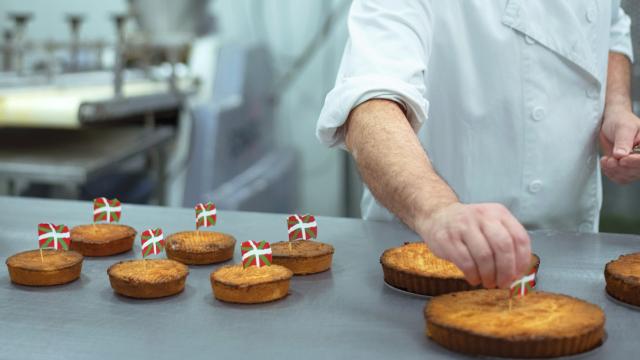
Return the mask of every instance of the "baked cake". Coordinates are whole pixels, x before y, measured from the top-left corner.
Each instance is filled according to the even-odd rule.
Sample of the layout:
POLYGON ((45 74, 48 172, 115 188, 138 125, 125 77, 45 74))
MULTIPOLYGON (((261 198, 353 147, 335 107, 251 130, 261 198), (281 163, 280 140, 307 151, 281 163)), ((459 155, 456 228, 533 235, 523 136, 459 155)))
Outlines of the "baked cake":
POLYGON ((40 250, 34 250, 22 252, 9 257, 6 261, 11 281, 18 284, 33 286, 46 286, 64 284, 75 280, 79 278, 81 272, 83 257, 80 253, 73 251, 53 250, 43 249, 41 254, 40 250))
POLYGON ((211 273, 210 279, 214 296, 218 299, 227 302, 248 304, 269 302, 283 298, 288 294, 290 280, 293 275, 292 271, 285 267, 277 265, 265 266, 260 267, 250 266, 244 269, 242 264, 225 266, 211 273))
POLYGON ((186 231, 173 234, 168 237, 165 250, 168 258, 178 261, 185 264, 211 264, 226 261, 232 258, 236 241, 234 237, 228 234, 218 232, 202 231, 186 231))
POLYGON ((334 249, 332 245, 310 240, 297 240, 293 241, 284 241, 271 244, 273 264, 284 266, 291 270, 294 275, 305 275, 318 273, 328 270, 331 266, 334 249))
POLYGON ((482 289, 442 295, 434 298, 426 305, 424 312, 427 336, 444 347, 454 351, 476 355, 525 358, 555 357, 581 353, 595 348, 603 342, 605 318, 604 312, 596 305, 569 296, 535 291, 523 297, 513 297, 511 310, 509 310, 509 291, 498 289, 486 290, 482 289))
POLYGON ((109 267, 107 271, 111 285, 115 292, 128 297, 137 298, 157 298, 169 296, 182 292, 185 286, 186 278, 189 272, 188 267, 183 264, 173 260, 163 259, 152 259, 150 260, 131 260, 118 262, 109 267))
POLYGON ((617 259, 606 264, 605 271, 606 291, 613 297, 623 302, 637 306, 640 306, 640 252, 627 255, 622 255, 617 259))
POLYGON ((125 252, 131 250, 136 236, 136 230, 129 226, 109 223, 99 224, 80 225, 71 229, 71 249, 79 252, 85 256, 109 256, 125 252))
MULTIPOLYGON (((408 243, 402 246, 388 249, 383 253, 380 259, 384 275, 384 280, 391 286, 413 293, 431 296, 481 288, 481 285, 475 286, 470 285, 465 279, 463 272, 453 263, 435 256, 423 242, 418 243, 408 243)), ((538 267, 540 260, 536 255, 532 255, 532 265, 538 267)))

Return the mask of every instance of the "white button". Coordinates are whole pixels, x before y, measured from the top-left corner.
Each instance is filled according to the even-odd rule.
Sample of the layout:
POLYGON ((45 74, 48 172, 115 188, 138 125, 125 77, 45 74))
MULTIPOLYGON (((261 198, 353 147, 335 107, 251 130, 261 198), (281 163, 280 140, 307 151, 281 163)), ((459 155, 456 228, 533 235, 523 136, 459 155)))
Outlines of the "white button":
POLYGON ((546 112, 544 108, 539 106, 537 107, 535 107, 532 112, 532 118, 537 121, 540 121, 544 119, 546 115, 546 112))
POLYGON ((585 222, 580 224, 578 229, 580 233, 581 232, 593 232, 593 228, 591 224, 587 222, 585 222))
POLYGON ((585 91, 587 96, 588 97, 592 99, 597 99, 599 96, 599 90, 595 87, 590 87, 585 91))
POLYGON ((528 188, 531 193, 536 193, 540 191, 542 187, 542 182, 539 180, 534 180, 529 184, 528 188))
POLYGON ((594 6, 590 6, 585 15, 587 20, 589 23, 593 23, 596 20, 597 16, 597 8, 594 6))
POLYGON ((527 35, 525 35, 525 43, 529 44, 530 45, 536 44, 535 43, 536 41, 531 37, 527 35))

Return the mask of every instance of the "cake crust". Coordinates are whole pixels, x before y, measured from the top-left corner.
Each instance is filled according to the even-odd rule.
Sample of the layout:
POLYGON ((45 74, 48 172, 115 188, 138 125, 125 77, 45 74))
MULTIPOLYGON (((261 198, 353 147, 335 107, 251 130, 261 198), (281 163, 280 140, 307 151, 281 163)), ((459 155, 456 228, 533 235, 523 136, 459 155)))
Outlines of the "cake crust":
POLYGON ((183 291, 189 270, 187 266, 174 260, 164 259, 151 259, 149 260, 129 260, 116 263, 110 266, 107 271, 112 288, 115 292, 128 297, 145 299, 152 298, 159 298, 174 295, 183 291))
POLYGON ((436 297, 426 305, 424 312, 427 336, 441 345, 451 350, 469 354, 504 357, 535 358, 565 356, 588 351, 600 345, 603 341, 605 317, 604 313, 598 306, 569 296, 535 291, 522 298, 514 297, 511 312, 508 307, 509 291, 497 289, 487 290, 486 289, 447 294, 436 297))
POLYGON ((217 263, 230 260, 233 256, 236 239, 231 235, 218 232, 202 231, 185 231, 172 234, 167 238, 167 244, 165 250, 168 258, 187 264, 200 265, 217 263))
MULTIPOLYGON (((424 243, 418 242, 403 245, 385 250, 380 258, 385 282, 392 286, 412 293, 429 296, 433 296, 461 291, 480 289, 482 285, 472 286, 467 282, 462 271, 452 262, 439 258, 432 253, 424 243)), ((532 265, 537 267, 541 263, 538 255, 532 254, 532 265)))
POLYGON ((607 293, 618 300, 636 306, 640 306, 640 253, 631 253, 633 254, 623 255, 616 260, 611 261, 606 264, 604 273, 605 277, 607 293))
POLYGON ((47 286, 65 284, 73 281, 79 278, 81 272, 83 257, 80 253, 73 251, 67 251, 47 249, 42 249, 42 259, 40 255, 40 250, 32 250, 18 253, 8 258, 6 262, 11 281, 18 284, 30 286, 47 286))
POLYGON ((72 228, 70 233, 71 237, 71 249, 79 252, 85 256, 97 257, 113 255, 129 251, 132 247, 136 236, 136 230, 130 226, 110 223, 94 224, 80 225, 72 228))
POLYGON ((332 245, 310 240, 298 240, 294 241, 284 241, 271 244, 273 263, 279 265, 284 266, 291 270, 296 275, 307 275, 314 274, 326 271, 330 269, 334 252, 334 248, 332 245))
POLYGON ((285 267, 277 265, 265 266, 259 268, 252 266, 245 269, 241 264, 225 266, 211 273, 210 278, 213 293, 216 298, 225 302, 249 304, 270 302, 283 298, 288 294, 290 280, 294 273, 285 267))

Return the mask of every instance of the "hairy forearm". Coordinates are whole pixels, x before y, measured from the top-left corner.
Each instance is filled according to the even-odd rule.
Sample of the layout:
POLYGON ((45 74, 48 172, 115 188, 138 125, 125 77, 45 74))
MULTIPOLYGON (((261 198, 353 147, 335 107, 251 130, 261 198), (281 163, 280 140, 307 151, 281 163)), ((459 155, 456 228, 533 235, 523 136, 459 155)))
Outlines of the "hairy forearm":
POLYGON ((417 222, 427 218, 437 210, 458 201, 454 192, 436 173, 432 167, 427 155, 398 104, 385 100, 370 100, 360 105, 352 111, 344 127, 346 145, 356 162, 363 179, 376 198, 380 202, 415 231, 417 222))
POLYGON ((631 111, 632 107, 630 92, 630 78, 631 67, 629 59, 624 55, 619 53, 609 52, 608 77, 606 90, 605 107, 605 115, 608 113, 622 111, 631 111))

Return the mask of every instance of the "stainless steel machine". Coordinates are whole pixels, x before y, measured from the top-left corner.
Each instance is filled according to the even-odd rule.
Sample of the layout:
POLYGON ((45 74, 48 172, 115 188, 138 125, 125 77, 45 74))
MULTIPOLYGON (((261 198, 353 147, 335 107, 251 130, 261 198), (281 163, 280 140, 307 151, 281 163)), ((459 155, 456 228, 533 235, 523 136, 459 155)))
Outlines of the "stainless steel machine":
POLYGON ((220 208, 271 211, 289 211, 294 208, 296 192, 296 157, 290 149, 276 149, 272 132, 274 107, 273 70, 269 52, 261 46, 240 46, 222 42, 215 32, 215 20, 208 12, 208 1, 130 0, 128 13, 111 15, 117 42, 111 44, 82 39, 82 27, 90 26, 80 14, 68 14, 69 42, 29 42, 28 23, 39 20, 24 13, 7 14, 14 22, 13 29, 6 32, 1 47, 3 71, 0 75, 0 138, 65 138, 74 144, 56 143, 55 156, 34 145, 40 143, 37 139, 28 142, 12 141, 13 147, 0 147, 0 177, 10 184, 9 191, 17 195, 29 190, 32 184, 71 185, 73 197, 88 197, 99 192, 121 197, 133 188, 157 189, 146 196, 132 196, 132 202, 154 201, 175 206, 192 206, 196 202, 213 199, 220 208), (121 172, 138 174, 148 182, 146 186, 133 185, 132 180, 117 181, 121 172), (117 151, 110 152, 95 143, 117 144, 117 151), (69 166, 51 166, 56 160, 69 166))

